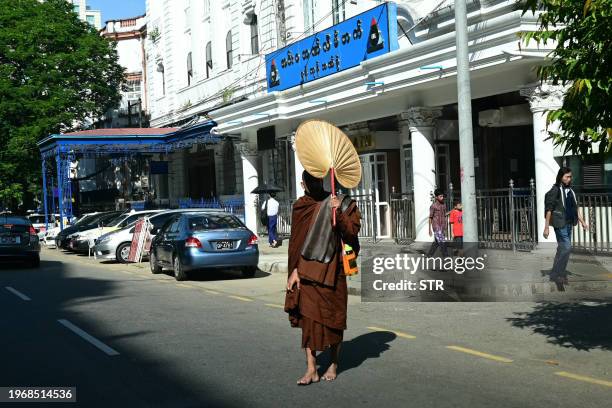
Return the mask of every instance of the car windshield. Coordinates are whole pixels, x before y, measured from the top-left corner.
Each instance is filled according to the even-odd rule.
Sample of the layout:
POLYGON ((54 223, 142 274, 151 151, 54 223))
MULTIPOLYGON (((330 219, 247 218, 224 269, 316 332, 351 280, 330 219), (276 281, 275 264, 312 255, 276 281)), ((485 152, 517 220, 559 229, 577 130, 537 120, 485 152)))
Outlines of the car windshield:
POLYGON ((85 225, 96 218, 98 218, 103 214, 91 214, 89 215, 85 215, 80 218, 75 224, 76 225, 85 225))
POLYGON ((151 213, 135 213, 137 214, 132 214, 126 218, 125 218, 118 224, 114 226, 116 226, 120 228, 123 228, 131 224, 136 222, 137 220, 151 215, 151 213))
POLYGON ((28 218, 32 224, 44 224, 45 222, 45 216, 43 215, 32 215, 34 216, 29 216, 28 218))
POLYGON ((101 218, 98 222, 103 224, 105 226, 114 226, 122 220, 124 216, 124 214, 120 214, 112 213, 113 214, 109 214, 106 216, 101 218))
POLYGON ((242 226, 238 219, 231 215, 226 214, 218 215, 207 214, 207 215, 188 216, 188 226, 191 231, 201 231, 221 229, 240 228, 242 226))

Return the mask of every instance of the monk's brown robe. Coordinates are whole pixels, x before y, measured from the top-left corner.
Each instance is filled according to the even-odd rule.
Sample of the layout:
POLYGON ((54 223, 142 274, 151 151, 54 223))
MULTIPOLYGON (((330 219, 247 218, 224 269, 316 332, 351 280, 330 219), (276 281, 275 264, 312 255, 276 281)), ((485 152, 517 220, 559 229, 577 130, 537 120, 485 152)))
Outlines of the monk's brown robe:
MULTIPOLYGON (((341 245, 337 245, 337 250, 330 263, 306 260, 301 255, 302 248, 309 229, 313 225, 319 210, 332 211, 326 202, 322 206, 320 202, 306 195, 296 201, 293 206, 291 232, 288 251, 288 275, 297 267, 302 289, 287 294, 285 309, 289 314, 290 325, 302 328, 302 347, 320 351, 342 342, 343 332, 346 328, 347 304, 348 296, 346 278, 343 271, 341 245)), ((345 243, 357 247, 357 237, 360 227, 360 212, 353 201, 343 213, 340 209, 336 209, 336 236, 339 241, 341 236, 345 243)))

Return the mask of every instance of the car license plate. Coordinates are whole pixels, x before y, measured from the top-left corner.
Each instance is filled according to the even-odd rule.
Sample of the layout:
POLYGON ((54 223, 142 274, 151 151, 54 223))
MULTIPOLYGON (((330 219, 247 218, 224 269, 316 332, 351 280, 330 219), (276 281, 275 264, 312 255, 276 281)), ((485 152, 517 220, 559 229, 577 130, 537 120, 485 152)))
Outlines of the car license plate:
POLYGON ((18 236, 5 236, 0 238, 0 243, 5 244, 19 244, 20 242, 20 237, 18 236))
POLYGON ((218 250, 222 250, 233 249, 233 246, 232 241, 217 241, 216 244, 216 249, 218 250))

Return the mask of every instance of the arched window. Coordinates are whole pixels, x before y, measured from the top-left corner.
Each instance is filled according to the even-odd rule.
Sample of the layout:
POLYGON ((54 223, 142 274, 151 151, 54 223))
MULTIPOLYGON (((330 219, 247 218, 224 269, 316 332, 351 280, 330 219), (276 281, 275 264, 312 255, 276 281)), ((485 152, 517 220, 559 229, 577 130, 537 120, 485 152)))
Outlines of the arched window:
POLYGON ((251 54, 258 54, 259 52, 258 29, 258 24, 257 15, 253 14, 250 21, 251 46, 251 54))
POLYGON ((226 49, 227 55, 226 53, 227 68, 230 69, 232 68, 233 60, 233 48, 232 35, 231 30, 227 32, 226 39, 226 49))
POLYGON ((193 79, 192 57, 192 53, 190 51, 187 55, 187 84, 188 86, 192 84, 191 83, 193 79))
POLYGON ((162 62, 157 63, 157 67, 156 71, 158 72, 158 83, 161 89, 161 96, 165 96, 165 70, 164 66, 162 62))
POLYGON ((206 77, 209 78, 212 73, 213 66, 212 53, 212 48, 210 40, 206 45, 205 51, 206 63, 206 77))

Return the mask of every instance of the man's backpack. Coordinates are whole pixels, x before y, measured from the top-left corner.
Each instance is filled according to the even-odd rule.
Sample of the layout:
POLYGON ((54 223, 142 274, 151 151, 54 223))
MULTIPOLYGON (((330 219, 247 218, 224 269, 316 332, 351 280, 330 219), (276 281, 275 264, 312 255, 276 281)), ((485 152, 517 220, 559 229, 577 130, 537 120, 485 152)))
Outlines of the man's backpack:
POLYGON ((260 213, 260 221, 262 225, 266 226, 268 225, 268 221, 269 219, 267 213, 267 208, 268 200, 266 200, 264 204, 264 206, 260 213))

